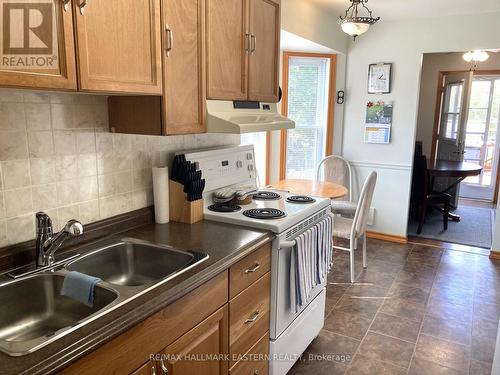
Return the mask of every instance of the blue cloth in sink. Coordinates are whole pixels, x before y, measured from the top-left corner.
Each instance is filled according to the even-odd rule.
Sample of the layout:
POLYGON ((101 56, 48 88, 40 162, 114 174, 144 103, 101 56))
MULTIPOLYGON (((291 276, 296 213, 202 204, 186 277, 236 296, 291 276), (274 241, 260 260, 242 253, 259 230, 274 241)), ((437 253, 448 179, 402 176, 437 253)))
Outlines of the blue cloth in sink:
POLYGON ((91 276, 75 271, 71 271, 65 276, 62 287, 61 291, 61 295, 69 297, 82 303, 89 307, 93 307, 95 294, 95 290, 96 284, 102 280, 99 278, 91 276))

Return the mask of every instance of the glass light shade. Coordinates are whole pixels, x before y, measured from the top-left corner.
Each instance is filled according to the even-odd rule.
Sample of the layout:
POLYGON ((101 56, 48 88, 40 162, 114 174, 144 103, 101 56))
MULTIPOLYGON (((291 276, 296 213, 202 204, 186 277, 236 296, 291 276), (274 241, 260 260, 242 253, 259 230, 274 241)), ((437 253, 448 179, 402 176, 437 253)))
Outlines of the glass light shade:
POLYGON ((354 22, 344 21, 341 25, 342 30, 349 35, 353 36, 357 36, 362 34, 369 30, 370 24, 368 23, 354 22))
POLYGON ((478 62, 482 62, 486 61, 489 57, 488 53, 484 51, 480 50, 476 50, 474 51, 470 51, 466 53, 463 55, 463 59, 467 62, 473 62, 471 61, 478 62))

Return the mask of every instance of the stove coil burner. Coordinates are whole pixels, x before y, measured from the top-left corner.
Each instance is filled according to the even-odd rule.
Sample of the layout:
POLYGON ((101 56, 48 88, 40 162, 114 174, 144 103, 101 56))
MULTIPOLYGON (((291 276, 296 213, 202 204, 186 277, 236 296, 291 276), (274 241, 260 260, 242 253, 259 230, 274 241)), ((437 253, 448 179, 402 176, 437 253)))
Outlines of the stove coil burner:
POLYGON ((253 195, 253 199, 260 200, 277 200, 281 198, 280 194, 274 192, 266 191, 260 191, 253 195))
POLYGON ((314 203, 315 201, 316 200, 308 196, 302 196, 296 195, 298 196, 291 196, 287 198, 287 201, 293 203, 314 203))
POLYGON ((230 213, 237 212, 241 210, 241 207, 237 205, 229 203, 217 203, 212 205, 208 206, 208 209, 211 211, 223 213, 230 213))
POLYGON ((264 208, 260 209, 253 209, 245 210, 243 213, 244 216, 255 219, 275 219, 282 218, 286 216, 285 212, 277 209, 271 208, 264 208))

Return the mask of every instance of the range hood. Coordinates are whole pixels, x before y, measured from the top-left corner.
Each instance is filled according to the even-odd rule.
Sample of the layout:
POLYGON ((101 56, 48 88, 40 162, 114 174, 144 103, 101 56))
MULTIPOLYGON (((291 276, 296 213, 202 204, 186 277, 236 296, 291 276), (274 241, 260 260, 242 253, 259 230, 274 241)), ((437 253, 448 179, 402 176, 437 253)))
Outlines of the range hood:
POLYGON ((277 104, 273 103, 234 101, 207 100, 207 132, 212 133, 225 133, 238 134, 277 130, 284 129, 293 129, 295 126, 295 122, 279 114, 277 110, 277 104))

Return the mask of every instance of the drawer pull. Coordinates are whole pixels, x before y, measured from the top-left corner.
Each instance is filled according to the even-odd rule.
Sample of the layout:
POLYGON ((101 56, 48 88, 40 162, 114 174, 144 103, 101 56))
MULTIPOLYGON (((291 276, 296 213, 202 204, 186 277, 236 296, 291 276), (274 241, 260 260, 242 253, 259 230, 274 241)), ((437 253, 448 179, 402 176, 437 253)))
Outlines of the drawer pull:
POLYGON ((260 371, 259 373, 259 370, 255 370, 253 374, 254 375, 259 375, 260 371))
POLYGON ((155 366, 152 366, 151 369, 151 375, 157 375, 155 366))
POLYGON ((163 375, 168 375, 169 373, 168 369, 165 364, 163 360, 163 358, 160 363, 161 370, 163 371, 163 375))
POLYGON ((260 267, 261 265, 259 263, 255 263, 251 268, 245 270, 245 273, 253 273, 257 271, 260 267))
POLYGON ((253 313, 252 317, 246 320, 245 320, 244 324, 250 324, 254 322, 258 319, 260 315, 260 311, 258 310, 253 313))

